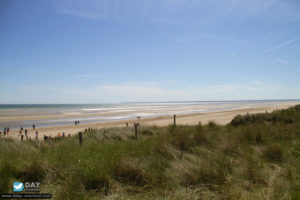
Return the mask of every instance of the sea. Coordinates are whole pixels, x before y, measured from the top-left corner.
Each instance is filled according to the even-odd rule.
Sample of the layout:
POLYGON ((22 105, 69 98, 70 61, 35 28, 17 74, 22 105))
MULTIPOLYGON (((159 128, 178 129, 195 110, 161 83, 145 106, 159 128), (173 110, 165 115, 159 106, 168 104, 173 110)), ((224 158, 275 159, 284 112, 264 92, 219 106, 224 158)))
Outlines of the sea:
POLYGON ((264 106, 271 106, 287 102, 298 101, 300 100, 244 100, 242 101, 191 101, 157 102, 128 102, 109 104, 0 104, 0 131, 5 128, 18 129, 21 127, 26 128, 30 128, 34 124, 38 127, 45 127, 60 126, 73 125, 75 121, 80 121, 80 124, 83 124, 124 120, 134 119, 138 117, 145 118, 149 118, 153 117, 177 115, 197 113, 203 113, 221 111, 225 111, 243 108, 250 108, 264 106))

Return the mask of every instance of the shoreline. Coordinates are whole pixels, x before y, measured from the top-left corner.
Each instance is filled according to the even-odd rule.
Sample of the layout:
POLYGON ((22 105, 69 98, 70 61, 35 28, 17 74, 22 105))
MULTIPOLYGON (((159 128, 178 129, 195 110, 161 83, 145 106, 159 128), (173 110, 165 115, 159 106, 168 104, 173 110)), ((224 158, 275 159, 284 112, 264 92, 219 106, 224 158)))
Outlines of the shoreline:
MULTIPOLYGON (((40 132, 39 133, 39 140, 42 141, 44 135, 54 137, 58 135, 58 133, 62 134, 64 131, 66 135, 70 134, 71 136, 76 134, 81 131, 82 132, 87 128, 99 129, 103 128, 120 127, 126 127, 126 123, 128 123, 129 127, 133 127, 133 122, 139 122, 143 126, 167 126, 173 124, 173 115, 168 116, 164 116, 136 119, 122 120, 103 122, 83 124, 76 125, 58 126, 38 128, 37 127, 35 131, 31 128, 27 129, 28 131, 28 136, 34 141, 36 131, 40 132)), ((239 114, 254 113, 258 113, 271 112, 275 110, 284 109, 299 104, 300 102, 288 102, 275 105, 270 105, 248 108, 241 108, 230 110, 211 112, 196 113, 186 114, 180 114, 176 115, 176 125, 195 125, 199 123, 200 120, 202 124, 206 124, 210 121, 213 121, 218 124, 224 125, 230 122, 235 116, 239 114)), ((7 136, 3 136, 3 131, 1 138, 12 138, 20 141, 19 130, 10 130, 7 136)))

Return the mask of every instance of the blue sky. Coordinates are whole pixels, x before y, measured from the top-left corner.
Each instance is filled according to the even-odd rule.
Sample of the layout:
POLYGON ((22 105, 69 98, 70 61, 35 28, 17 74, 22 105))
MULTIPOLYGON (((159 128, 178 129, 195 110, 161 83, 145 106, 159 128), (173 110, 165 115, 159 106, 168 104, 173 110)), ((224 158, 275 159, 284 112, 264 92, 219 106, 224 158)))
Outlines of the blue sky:
POLYGON ((300 1, 296 0, 145 0, 75 0, 71 1, 59 0, 48 1, 30 0, 0 0, 0 103, 98 103, 135 101, 219 100, 272 99, 300 99, 300 1))

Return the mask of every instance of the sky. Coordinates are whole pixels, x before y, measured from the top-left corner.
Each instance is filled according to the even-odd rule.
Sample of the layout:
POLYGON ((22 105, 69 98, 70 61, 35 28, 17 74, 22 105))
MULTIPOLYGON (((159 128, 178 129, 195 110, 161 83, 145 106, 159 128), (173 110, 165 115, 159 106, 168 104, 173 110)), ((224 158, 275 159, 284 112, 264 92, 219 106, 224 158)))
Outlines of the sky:
POLYGON ((300 0, 121 0, 0 0, 0 104, 34 103, 103 103, 165 101, 238 100, 288 99, 300 99, 300 0))

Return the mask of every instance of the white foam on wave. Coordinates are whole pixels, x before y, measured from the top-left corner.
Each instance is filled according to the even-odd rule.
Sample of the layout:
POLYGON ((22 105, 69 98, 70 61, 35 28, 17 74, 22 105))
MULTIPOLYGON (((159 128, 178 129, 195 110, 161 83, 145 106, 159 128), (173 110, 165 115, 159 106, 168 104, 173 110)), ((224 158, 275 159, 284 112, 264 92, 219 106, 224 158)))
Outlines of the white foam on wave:
POLYGON ((70 115, 83 114, 80 112, 71 112, 67 113, 63 113, 63 114, 70 115))

